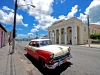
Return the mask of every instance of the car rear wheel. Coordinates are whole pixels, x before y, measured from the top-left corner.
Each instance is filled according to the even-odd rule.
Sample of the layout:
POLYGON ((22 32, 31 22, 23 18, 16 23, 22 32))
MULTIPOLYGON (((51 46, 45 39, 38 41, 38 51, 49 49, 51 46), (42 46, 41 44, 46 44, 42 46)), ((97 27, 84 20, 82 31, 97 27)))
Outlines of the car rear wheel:
POLYGON ((40 57, 39 62, 41 67, 44 68, 45 68, 45 63, 43 59, 41 58, 40 57))

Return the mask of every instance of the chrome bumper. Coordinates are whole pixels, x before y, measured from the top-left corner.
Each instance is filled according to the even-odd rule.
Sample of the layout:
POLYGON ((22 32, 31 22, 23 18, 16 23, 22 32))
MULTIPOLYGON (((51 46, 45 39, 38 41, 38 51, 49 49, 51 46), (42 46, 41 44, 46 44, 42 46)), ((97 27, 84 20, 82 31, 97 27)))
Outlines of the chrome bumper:
MULTIPOLYGON (((49 69, 54 69, 58 66, 59 66, 64 63, 63 60, 62 61, 56 62, 55 64, 51 65, 49 65, 45 64, 45 66, 49 69)), ((67 61, 68 59, 69 61, 71 57, 72 59, 72 55, 71 55, 65 59, 63 59, 67 61)))

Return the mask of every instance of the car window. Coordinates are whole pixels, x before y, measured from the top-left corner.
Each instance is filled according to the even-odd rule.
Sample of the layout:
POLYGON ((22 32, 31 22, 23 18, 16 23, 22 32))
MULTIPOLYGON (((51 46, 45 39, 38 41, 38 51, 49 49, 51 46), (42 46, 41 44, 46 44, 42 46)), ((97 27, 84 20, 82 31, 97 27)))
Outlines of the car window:
POLYGON ((32 46, 32 42, 30 42, 29 45, 32 46))
POLYGON ((48 45, 51 45, 52 44, 51 40, 49 40, 47 41, 48 45))
POLYGON ((36 47, 39 47, 39 42, 37 40, 36 44, 36 47))
POLYGON ((40 41, 40 46, 52 45, 51 44, 53 43, 49 40, 43 40, 45 41, 40 41))
POLYGON ((39 47, 39 42, 37 41, 31 41, 29 44, 30 46, 39 47))
POLYGON ((33 41, 32 46, 34 46, 35 48, 36 42, 33 41))
POLYGON ((45 46, 45 42, 44 41, 40 41, 40 45, 43 46, 45 46))

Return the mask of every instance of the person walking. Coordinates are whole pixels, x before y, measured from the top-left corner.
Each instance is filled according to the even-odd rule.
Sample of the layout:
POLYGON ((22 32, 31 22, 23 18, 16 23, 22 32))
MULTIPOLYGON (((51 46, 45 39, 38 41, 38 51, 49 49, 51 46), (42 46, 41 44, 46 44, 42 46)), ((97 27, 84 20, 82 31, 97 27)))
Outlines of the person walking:
POLYGON ((8 40, 9 45, 11 45, 11 41, 10 36, 8 40))

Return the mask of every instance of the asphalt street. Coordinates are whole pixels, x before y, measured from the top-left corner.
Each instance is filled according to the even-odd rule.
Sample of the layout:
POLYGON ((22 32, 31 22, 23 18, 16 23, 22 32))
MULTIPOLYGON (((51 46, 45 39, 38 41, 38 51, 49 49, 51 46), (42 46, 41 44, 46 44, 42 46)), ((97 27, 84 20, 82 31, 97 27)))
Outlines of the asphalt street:
POLYGON ((56 68, 57 69, 51 70, 45 69, 45 70, 39 67, 38 62, 34 59, 31 57, 27 57, 26 55, 26 51, 24 49, 25 45, 29 42, 16 42, 16 48, 20 53, 21 55, 22 53, 22 58, 21 58, 23 62, 21 62, 25 64, 23 65, 28 65, 24 67, 26 67, 26 70, 28 67, 28 70, 32 70, 28 72, 31 72, 31 75, 100 75, 100 49, 94 48, 83 47, 77 46, 67 45, 65 46, 69 46, 71 47, 71 51, 73 58, 66 63, 62 65, 61 66, 56 68), (24 63, 26 62, 28 62, 28 63, 24 63))

